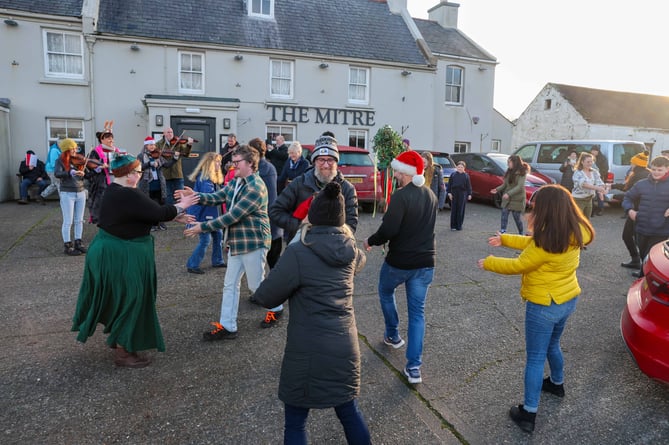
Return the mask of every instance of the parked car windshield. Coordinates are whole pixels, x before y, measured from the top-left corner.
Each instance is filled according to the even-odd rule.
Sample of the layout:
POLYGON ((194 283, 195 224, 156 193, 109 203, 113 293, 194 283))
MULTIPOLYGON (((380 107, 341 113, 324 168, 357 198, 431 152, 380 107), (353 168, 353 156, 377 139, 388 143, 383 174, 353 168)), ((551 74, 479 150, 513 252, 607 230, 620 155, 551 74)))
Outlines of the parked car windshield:
POLYGON ((373 163, 370 157, 367 153, 357 153, 340 151, 339 155, 340 157, 338 164, 340 166, 373 166, 373 163))

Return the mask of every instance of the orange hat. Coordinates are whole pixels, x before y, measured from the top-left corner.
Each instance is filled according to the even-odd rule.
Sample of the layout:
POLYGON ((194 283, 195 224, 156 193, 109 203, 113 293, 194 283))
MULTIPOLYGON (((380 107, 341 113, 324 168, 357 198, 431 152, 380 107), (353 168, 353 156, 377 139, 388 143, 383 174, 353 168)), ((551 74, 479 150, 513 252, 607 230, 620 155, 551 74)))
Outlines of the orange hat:
POLYGON ((643 152, 636 155, 631 158, 630 162, 632 165, 639 166, 645 168, 647 168, 648 164, 648 155, 643 152))

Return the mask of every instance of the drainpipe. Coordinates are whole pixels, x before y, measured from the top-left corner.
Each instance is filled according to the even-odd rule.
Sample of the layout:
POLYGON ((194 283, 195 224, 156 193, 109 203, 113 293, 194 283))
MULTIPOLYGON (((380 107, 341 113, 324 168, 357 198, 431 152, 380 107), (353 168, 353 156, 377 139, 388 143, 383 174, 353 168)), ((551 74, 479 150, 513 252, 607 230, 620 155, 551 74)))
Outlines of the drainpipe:
MULTIPOLYGON (((89 88, 89 114, 91 134, 94 138, 95 134, 95 103, 94 84, 95 86, 94 77, 94 46, 96 41, 95 37, 89 35, 85 37, 89 55, 88 66, 89 88)), ((95 146, 95 140, 93 138, 93 146, 95 146)))

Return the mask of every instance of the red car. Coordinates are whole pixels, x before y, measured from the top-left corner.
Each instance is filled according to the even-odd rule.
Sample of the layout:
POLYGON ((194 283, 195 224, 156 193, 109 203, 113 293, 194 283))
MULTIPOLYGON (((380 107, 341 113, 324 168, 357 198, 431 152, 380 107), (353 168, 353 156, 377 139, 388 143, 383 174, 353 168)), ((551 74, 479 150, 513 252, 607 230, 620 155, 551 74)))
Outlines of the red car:
MULTIPOLYGON (((366 211, 372 211, 374 206, 383 202, 383 195, 381 179, 381 175, 377 172, 372 158, 370 152, 362 148, 338 145, 339 156, 338 169, 346 179, 355 187, 359 203, 366 211)), ((306 158, 310 160, 310 155, 314 148, 314 145, 302 145, 306 158)))
MULTIPOLYGON (((490 190, 502 185, 503 181, 503 177, 508 167, 507 162, 509 155, 500 153, 490 153, 486 154, 478 153, 457 153, 449 156, 456 163, 463 160, 466 164, 466 171, 469 175, 472 186, 472 192, 473 198, 489 201, 493 203, 496 207, 501 207, 501 194, 491 194, 490 190)), ((526 202, 530 205, 531 196, 537 189, 543 185, 550 184, 554 182, 551 178, 536 171, 532 170, 526 177, 525 190, 526 188, 526 202)))
POLYGON ((621 332, 624 340, 640 370, 650 377, 669 384, 669 242, 661 242, 652 247, 643 266, 645 276, 634 282, 628 292, 626 305, 621 317, 621 332))

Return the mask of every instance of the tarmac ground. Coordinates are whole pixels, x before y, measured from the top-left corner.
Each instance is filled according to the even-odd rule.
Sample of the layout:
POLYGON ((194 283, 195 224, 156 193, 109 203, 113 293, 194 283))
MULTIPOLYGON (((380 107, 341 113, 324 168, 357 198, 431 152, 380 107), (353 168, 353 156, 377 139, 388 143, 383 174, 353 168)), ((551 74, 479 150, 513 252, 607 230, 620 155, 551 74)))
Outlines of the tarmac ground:
MULTIPOLYGON (((0 444, 282 444, 283 406, 277 397, 278 378, 290 308, 278 326, 267 330, 258 327, 265 311, 247 301, 249 293, 244 282, 239 312, 239 335, 236 340, 204 343, 200 336, 218 316, 225 269, 211 269, 208 257, 203 261, 204 276, 186 273, 185 262, 198 240, 183 237, 180 225, 169 222, 167 231, 154 232, 158 275, 158 312, 166 343, 166 353, 150 352, 154 363, 143 369, 116 368, 101 328, 83 345, 70 330, 85 258, 63 255, 60 208, 56 200, 44 205, 17 206, 14 202, 0 203, 0 284, 0 342, 0 444)), ((368 254, 367 267, 357 276, 354 301, 362 355, 362 384, 359 402, 375 444, 669 444, 669 386, 651 380, 639 371, 620 336, 619 321, 633 277, 618 264, 629 259, 620 237, 623 224, 620 208, 607 208, 604 215, 593 218, 597 239, 582 255, 578 274, 583 293, 563 337, 566 398, 560 399, 543 393, 534 434, 523 433, 508 417, 508 408, 522 402, 524 355, 524 306, 518 294, 520 279, 479 271, 475 261, 490 254, 513 255, 517 252, 489 247, 485 240, 499 228, 499 210, 485 203, 469 203, 463 232, 449 231, 449 212, 440 212, 437 230, 438 264, 426 306, 426 331, 422 385, 410 385, 402 374, 405 348, 396 350, 382 344, 383 324, 376 288, 383 255, 378 247, 368 254)), ((346 442, 334 410, 312 410, 308 424, 310 444, 342 444, 346 442)), ((379 226, 382 214, 362 213, 356 236, 359 244, 379 226)), ((403 336, 406 332, 406 304, 402 288, 398 293, 403 336)), ((85 224, 84 241, 88 245, 98 228, 85 224)))

